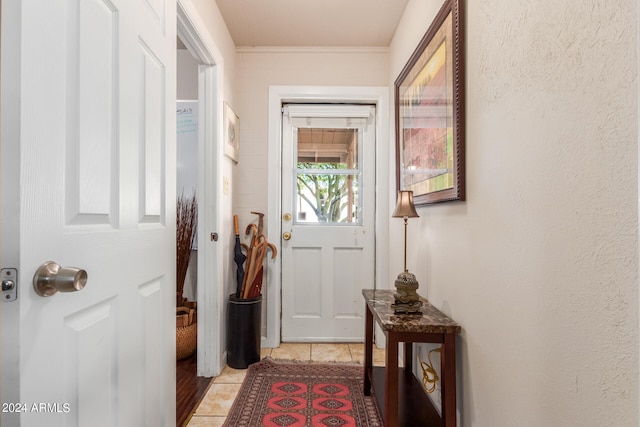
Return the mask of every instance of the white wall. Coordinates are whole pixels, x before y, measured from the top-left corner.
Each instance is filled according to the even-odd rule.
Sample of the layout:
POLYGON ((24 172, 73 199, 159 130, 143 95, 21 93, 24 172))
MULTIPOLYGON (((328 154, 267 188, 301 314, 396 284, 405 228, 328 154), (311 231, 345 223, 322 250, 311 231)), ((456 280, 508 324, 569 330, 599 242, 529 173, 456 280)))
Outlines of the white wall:
POLYGON ((186 49, 177 49, 177 100, 198 100, 198 63, 190 52, 186 49))
POLYGON ((388 65, 388 54, 386 49, 340 49, 320 48, 316 49, 276 48, 239 48, 236 63, 236 104, 234 108, 240 117, 240 162, 234 170, 234 181, 238 187, 234 195, 234 210, 239 214, 242 225, 255 220, 255 215, 250 215, 251 211, 267 212, 267 167, 268 101, 269 85, 326 86, 386 86, 389 72, 388 65))
POLYGON ((212 40, 214 41, 223 60, 218 65, 222 67, 222 71, 224 78, 224 88, 223 90, 225 99, 230 99, 233 95, 235 60, 235 46, 232 40, 225 23, 215 1, 205 0, 190 0, 198 12, 201 18, 208 30, 212 40))
MULTIPOLYGON (((198 100, 198 63, 190 52, 186 49, 177 49, 177 71, 176 94, 177 100, 198 100)), ((176 139, 177 159, 177 178, 176 193, 178 197, 184 189, 180 184, 181 178, 181 174, 189 175, 190 178, 197 180, 197 159, 189 156, 197 151, 197 124, 196 127, 196 133, 187 135, 180 135, 180 127, 178 122, 177 129, 178 134, 176 139), (194 160, 188 165, 182 165, 186 168, 181 170, 180 163, 181 158, 183 159, 188 158, 194 160), (186 144, 191 143, 191 147, 182 147, 182 154, 181 151, 181 144, 186 144), (189 150, 191 148, 196 150, 189 150)), ((197 251, 192 251, 189 262, 189 266, 186 274, 183 292, 183 296, 191 301, 197 301, 197 251)), ((189 194, 189 187, 186 187, 185 194, 189 194)), ((197 182, 192 186, 197 187, 197 182)))
MULTIPOLYGON (((458 340, 458 407, 461 425, 482 427, 571 426, 638 426, 638 128, 637 86, 638 52, 637 1, 633 0, 540 0, 536 2, 487 0, 462 1, 466 9, 466 105, 467 201, 419 208, 420 219, 412 221, 409 267, 421 283, 419 293, 461 324, 463 331, 458 340)), ((440 6, 440 0, 411 0, 391 46, 389 83, 393 82, 440 6)), ((401 253, 392 260, 390 272, 402 270, 401 253)), ((392 233, 400 234, 401 224, 392 223, 392 233)))

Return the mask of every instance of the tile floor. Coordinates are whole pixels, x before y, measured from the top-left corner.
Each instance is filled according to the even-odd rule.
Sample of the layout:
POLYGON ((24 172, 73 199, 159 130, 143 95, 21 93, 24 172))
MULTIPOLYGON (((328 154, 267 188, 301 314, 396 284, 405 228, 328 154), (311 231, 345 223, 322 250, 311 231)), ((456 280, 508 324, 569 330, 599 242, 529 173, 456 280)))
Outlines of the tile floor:
MULTIPOLYGON (((222 426, 244 379, 246 370, 238 370, 226 366, 223 371, 211 384, 205 396, 187 425, 189 427, 217 427, 222 426)), ((364 363, 364 344, 316 344, 282 343, 279 348, 269 349, 262 349, 262 358, 269 356, 274 359, 322 362, 328 361, 335 362, 349 362, 364 363)), ((373 364, 377 366, 384 366, 384 349, 378 349, 374 344, 373 353, 373 364)))

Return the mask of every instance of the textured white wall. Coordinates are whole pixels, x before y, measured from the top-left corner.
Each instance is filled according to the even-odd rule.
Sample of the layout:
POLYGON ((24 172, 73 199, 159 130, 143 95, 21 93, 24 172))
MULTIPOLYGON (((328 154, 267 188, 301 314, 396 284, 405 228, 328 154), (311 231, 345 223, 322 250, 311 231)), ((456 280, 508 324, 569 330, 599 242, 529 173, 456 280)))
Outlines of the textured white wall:
MULTIPOLYGON (((420 208, 412 236, 409 265, 421 283, 420 293, 462 325, 463 332, 458 341, 458 407, 461 426, 495 427, 558 426, 638 426, 638 125, 637 86, 638 52, 637 0, 548 0, 528 1, 466 0, 467 163, 467 201, 420 208)), ((440 6, 440 1, 411 0, 390 49, 392 83, 440 6)), ((403 269, 399 253, 391 263, 391 272, 403 269)), ((392 223, 392 233, 399 233, 400 224, 392 223)))

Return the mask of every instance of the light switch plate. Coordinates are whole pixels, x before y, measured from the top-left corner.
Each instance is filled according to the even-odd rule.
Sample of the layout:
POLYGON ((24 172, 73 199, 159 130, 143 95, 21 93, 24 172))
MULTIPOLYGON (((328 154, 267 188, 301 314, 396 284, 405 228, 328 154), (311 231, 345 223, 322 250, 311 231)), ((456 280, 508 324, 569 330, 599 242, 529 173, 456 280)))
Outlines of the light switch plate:
POLYGON ((229 195, 229 181, 228 177, 224 176, 223 177, 223 194, 225 195, 229 195))

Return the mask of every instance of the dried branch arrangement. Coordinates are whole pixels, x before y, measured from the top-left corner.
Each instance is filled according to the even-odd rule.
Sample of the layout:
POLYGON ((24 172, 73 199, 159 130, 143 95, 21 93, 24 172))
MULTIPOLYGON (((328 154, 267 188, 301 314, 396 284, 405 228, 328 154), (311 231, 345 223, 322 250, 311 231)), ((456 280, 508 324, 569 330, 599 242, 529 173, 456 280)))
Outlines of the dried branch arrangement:
POLYGON ((177 306, 181 306, 183 302, 182 295, 192 247, 194 242, 197 222, 197 200, 195 190, 190 197, 185 196, 183 192, 177 199, 177 225, 176 248, 177 271, 176 280, 177 306))

